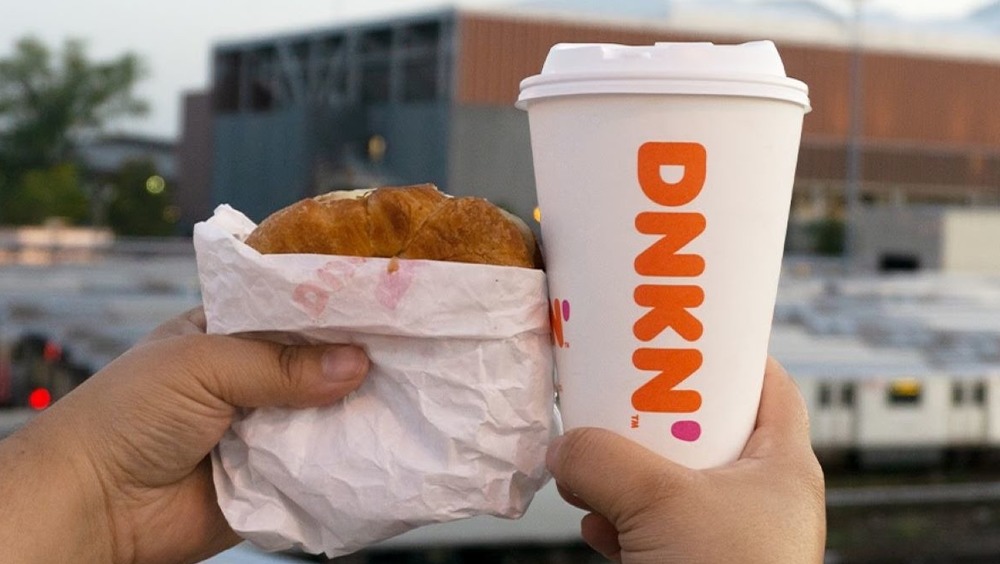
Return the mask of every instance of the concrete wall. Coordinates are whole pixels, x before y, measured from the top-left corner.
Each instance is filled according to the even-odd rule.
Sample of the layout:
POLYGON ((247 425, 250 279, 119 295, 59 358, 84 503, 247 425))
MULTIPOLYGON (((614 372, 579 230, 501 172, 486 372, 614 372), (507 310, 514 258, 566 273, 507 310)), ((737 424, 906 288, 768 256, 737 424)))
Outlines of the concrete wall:
POLYGON ((1000 211, 993 209, 949 209, 943 216, 942 251, 942 269, 946 271, 996 274, 1000 273, 1000 211))
POLYGON ((860 208, 857 220, 857 244, 859 249, 858 256, 854 260, 852 266, 865 271, 877 271, 884 259, 894 257, 912 257, 917 259, 920 269, 937 269, 941 267, 942 259, 941 245, 943 208, 936 207, 867 206, 860 208))
POLYGON ((878 271, 886 257, 911 257, 917 259, 920 268, 953 272, 1000 274, 1000 210, 933 206, 870 206, 861 208, 858 218, 858 244, 861 251, 852 266, 865 271, 878 271))
POLYGON ((534 189, 534 179, 527 118, 525 113, 512 107, 476 106, 455 106, 452 111, 448 189, 455 195, 472 195, 486 198, 523 219, 537 231, 537 225, 531 217, 537 202, 534 189))

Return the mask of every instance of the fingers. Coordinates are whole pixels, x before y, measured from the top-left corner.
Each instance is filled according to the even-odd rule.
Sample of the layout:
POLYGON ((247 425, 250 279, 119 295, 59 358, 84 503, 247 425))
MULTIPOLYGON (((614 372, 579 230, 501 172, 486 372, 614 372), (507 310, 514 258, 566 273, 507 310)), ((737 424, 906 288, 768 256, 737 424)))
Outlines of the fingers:
POLYGON ((164 323, 156 328, 148 335, 138 343, 142 344, 171 337, 205 333, 207 324, 203 308, 199 306, 188 311, 164 323))
POLYGON ((804 400, 796 384, 781 365, 772 358, 768 358, 755 430, 744 452, 744 457, 763 457, 782 451, 787 451, 790 446, 798 448, 811 448, 810 441, 808 415, 804 400))
POLYGON ((190 335, 162 340, 137 349, 137 355, 156 347, 162 347, 162 353, 153 357, 173 359, 175 366, 162 373, 169 374, 173 384, 182 387, 184 392, 210 402, 214 399, 229 405, 248 408, 268 406, 311 407, 333 403, 359 387, 369 368, 369 360, 360 348, 345 345, 287 346, 265 341, 223 336, 190 335))
POLYGON ((560 483, 556 483, 557 490, 561 497, 568 503, 573 506, 588 512, 592 512, 593 508, 568 489, 560 483))
POLYGON ((614 525, 598 513, 589 513, 582 518, 581 525, 581 536, 589 546, 606 558, 615 562, 621 562, 621 546, 619 541, 618 532, 614 525))
POLYGON ((638 444, 610 431, 594 428, 571 430, 553 442, 548 452, 547 465, 563 492, 570 492, 589 508, 603 515, 614 524, 657 501, 661 502, 673 492, 685 488, 693 476, 692 471, 665 459, 638 444))

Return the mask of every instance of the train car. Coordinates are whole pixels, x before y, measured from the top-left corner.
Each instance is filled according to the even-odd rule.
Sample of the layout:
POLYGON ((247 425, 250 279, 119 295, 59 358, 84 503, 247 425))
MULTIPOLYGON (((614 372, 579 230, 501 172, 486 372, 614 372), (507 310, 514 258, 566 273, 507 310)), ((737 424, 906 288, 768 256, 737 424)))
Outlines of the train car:
POLYGON ((812 444, 818 454, 826 460, 852 459, 864 466, 904 463, 940 464, 954 458, 962 460, 971 459, 982 453, 1000 452, 1000 373, 985 370, 974 372, 927 372, 918 376, 897 374, 842 377, 806 375, 796 378, 810 414, 812 444))

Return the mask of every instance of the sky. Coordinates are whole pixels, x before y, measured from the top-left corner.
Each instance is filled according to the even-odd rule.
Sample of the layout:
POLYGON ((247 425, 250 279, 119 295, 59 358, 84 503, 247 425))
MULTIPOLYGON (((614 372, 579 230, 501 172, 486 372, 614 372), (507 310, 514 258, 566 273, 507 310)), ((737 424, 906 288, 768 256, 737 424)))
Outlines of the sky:
MULTIPOLYGON (((170 0, 166 1, 132 0, 0 0, 0 56, 8 54, 17 39, 29 35, 38 37, 51 45, 59 45, 67 38, 82 38, 87 42, 89 54, 95 59, 107 59, 129 51, 137 52, 145 61, 149 74, 138 87, 136 94, 150 102, 152 112, 145 117, 115 124, 116 130, 167 138, 178 136, 180 127, 180 102, 183 92, 206 89, 209 81, 211 47, 217 42, 279 32, 325 27, 382 15, 421 11, 456 4, 471 7, 497 7, 511 2, 507 0, 461 0, 449 3, 438 0, 170 0)), ((958 18, 990 1, 986 0, 865 0, 870 9, 891 11, 906 19, 958 18)), ((832 7, 850 10, 850 0, 821 0, 832 7)))

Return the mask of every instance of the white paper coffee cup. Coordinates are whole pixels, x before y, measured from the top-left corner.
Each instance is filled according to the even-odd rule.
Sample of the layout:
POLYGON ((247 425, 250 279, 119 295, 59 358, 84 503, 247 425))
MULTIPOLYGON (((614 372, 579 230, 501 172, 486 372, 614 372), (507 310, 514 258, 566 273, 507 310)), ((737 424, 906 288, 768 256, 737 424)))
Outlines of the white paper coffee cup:
POLYGON ((734 45, 667 43, 638 47, 603 44, 563 44, 552 47, 541 74, 523 80, 518 106, 528 112, 550 298, 562 416, 566 429, 592 425, 612 429, 679 463, 696 468, 712 467, 737 459, 753 429, 759 400, 803 118, 809 107, 806 85, 787 77, 774 44, 766 41, 734 45))

